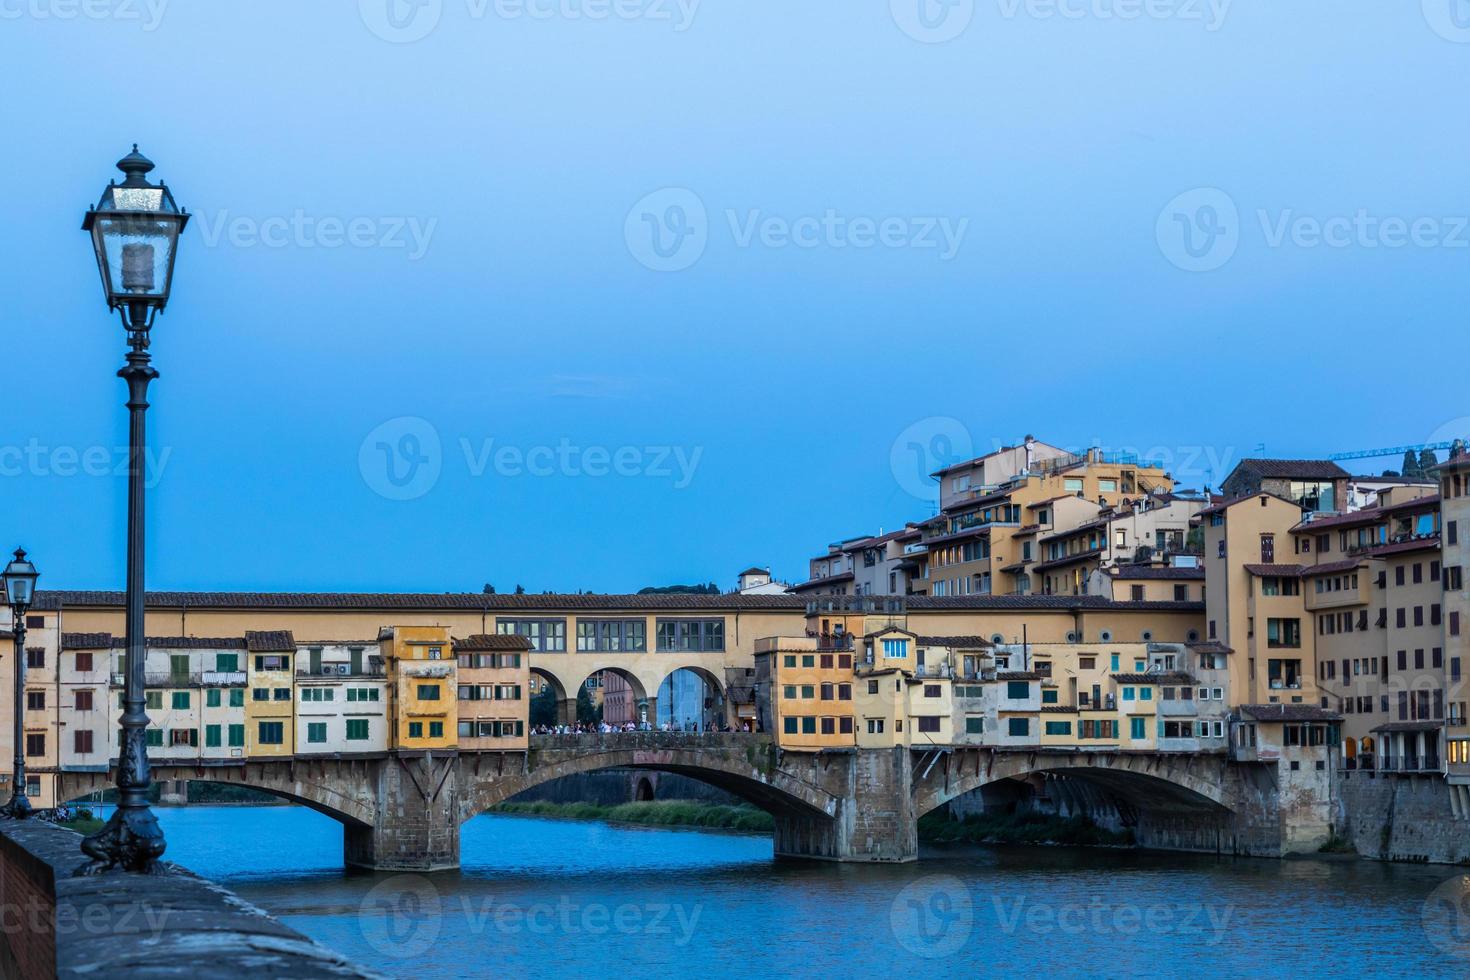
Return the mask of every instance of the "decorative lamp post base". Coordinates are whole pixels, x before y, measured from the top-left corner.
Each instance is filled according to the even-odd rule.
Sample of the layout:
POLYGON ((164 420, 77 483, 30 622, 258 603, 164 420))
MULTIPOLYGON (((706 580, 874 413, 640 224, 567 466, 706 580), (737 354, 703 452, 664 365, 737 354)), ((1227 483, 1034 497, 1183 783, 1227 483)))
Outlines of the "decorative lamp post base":
POLYGON ((81 850, 92 860, 77 871, 78 876, 92 876, 115 870, 132 873, 149 874, 166 874, 167 870, 157 862, 165 851, 166 843, 155 816, 149 808, 135 809, 119 806, 102 830, 82 840, 81 850))
POLYGON ((0 817, 23 820, 34 815, 34 811, 27 796, 17 792, 0 810, 0 817))

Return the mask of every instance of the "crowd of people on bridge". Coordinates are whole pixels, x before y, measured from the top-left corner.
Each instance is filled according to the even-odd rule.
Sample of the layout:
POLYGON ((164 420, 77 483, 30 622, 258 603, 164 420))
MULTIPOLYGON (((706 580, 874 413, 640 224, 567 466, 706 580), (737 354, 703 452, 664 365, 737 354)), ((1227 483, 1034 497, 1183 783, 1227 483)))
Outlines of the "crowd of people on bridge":
POLYGON ((532 728, 531 735, 587 735, 644 732, 658 732, 672 734, 699 733, 751 733, 754 729, 749 721, 743 721, 740 727, 734 727, 726 722, 714 724, 703 724, 692 722, 681 724, 665 722, 657 726, 648 722, 628 722, 619 724, 604 722, 549 725, 539 725, 532 728))

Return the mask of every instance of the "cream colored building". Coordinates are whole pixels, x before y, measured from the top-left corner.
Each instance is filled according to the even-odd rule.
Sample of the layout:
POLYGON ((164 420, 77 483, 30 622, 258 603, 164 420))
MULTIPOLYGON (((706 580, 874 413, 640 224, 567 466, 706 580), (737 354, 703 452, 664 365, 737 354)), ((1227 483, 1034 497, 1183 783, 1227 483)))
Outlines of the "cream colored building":
POLYGON ((389 700, 385 667, 376 640, 298 643, 296 651, 295 740, 297 756, 321 755, 335 757, 384 752, 389 746, 388 706, 389 700))
POLYGON ((1116 508, 1139 497, 1173 490, 1175 484, 1163 470, 1133 458, 1093 449, 1081 454, 1038 457, 1033 450, 1030 466, 996 484, 973 483, 975 464, 985 473, 988 457, 934 474, 940 480, 965 482, 964 466, 971 467, 971 482, 942 497, 941 514, 922 524, 927 552, 926 593, 935 597, 995 594, 1022 594, 1040 591, 1035 570, 1024 557, 1037 529, 1050 525, 1056 533, 1070 528, 1074 506, 1060 501, 1076 497, 1095 505, 1084 518, 1094 520, 1100 508, 1116 508))

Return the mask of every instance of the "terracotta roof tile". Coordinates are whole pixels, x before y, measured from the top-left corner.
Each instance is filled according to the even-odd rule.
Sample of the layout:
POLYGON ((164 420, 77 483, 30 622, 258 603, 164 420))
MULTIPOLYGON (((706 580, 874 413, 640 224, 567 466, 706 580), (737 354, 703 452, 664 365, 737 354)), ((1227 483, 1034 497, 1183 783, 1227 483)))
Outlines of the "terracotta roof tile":
MULTIPOLYGON (((561 594, 489 595, 475 593, 227 593, 149 592, 146 603, 150 609, 342 610, 352 612, 566 612, 615 610, 684 611, 804 610, 813 597, 790 595, 756 595, 733 593, 718 595, 672 594, 561 594)), ((915 596, 903 597, 909 611, 1014 609, 1156 611, 1202 612, 1205 604, 1197 601, 1122 601, 1100 596, 1025 595, 915 596)), ((80 607, 123 609, 124 593, 112 591, 40 591, 36 608, 54 609, 80 607)))
POLYGON ((1287 479, 1336 479, 1347 478, 1352 475, 1335 462, 1321 459, 1290 459, 1244 458, 1237 464, 1236 471, 1245 470, 1264 478, 1287 479))
POLYGON ((1186 567, 1137 565, 1123 565, 1108 569, 1109 574, 1118 579, 1125 580, 1152 580, 1156 579, 1175 580, 1202 580, 1207 576, 1203 566, 1186 567))
POLYGON ((1304 566, 1296 564, 1281 564, 1247 564, 1243 566, 1248 573, 1260 577, 1300 577, 1305 570, 1304 566))
POLYGON ((1341 721, 1341 715, 1313 705, 1276 703, 1261 705, 1242 705, 1238 710, 1258 721, 1280 721, 1284 722, 1303 721, 1341 721))
POLYGON ((454 641, 453 647, 456 652, 491 651, 503 651, 528 652, 533 648, 529 638, 513 634, 477 634, 454 641))
POLYGON ((922 635, 916 638, 917 645, 922 646, 944 647, 954 649, 988 649, 994 645, 988 640, 977 635, 947 636, 936 636, 922 635))
POLYGON ((295 640, 291 632, 286 630, 274 630, 270 631, 247 631, 245 635, 245 641, 250 652, 263 653, 290 652, 294 653, 297 649, 295 640))

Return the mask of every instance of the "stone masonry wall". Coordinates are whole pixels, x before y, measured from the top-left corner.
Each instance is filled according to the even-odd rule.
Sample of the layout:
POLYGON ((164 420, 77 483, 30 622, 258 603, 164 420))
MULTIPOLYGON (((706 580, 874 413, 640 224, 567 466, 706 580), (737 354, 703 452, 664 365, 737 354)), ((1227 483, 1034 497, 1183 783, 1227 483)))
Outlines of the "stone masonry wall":
POLYGON ((1343 773, 1340 781, 1344 834, 1361 856, 1386 860, 1446 863, 1470 863, 1470 788, 1448 785, 1441 776, 1395 776, 1355 771, 1343 773))
POLYGON ((220 887, 173 865, 165 865, 165 873, 147 876, 115 873, 77 878, 73 872, 84 863, 78 834, 35 819, 0 823, 0 973, 9 978, 72 977, 187 976, 201 980, 250 976, 309 978, 378 977, 280 923, 220 887))
POLYGON ((459 867, 459 807, 456 757, 450 753, 412 757, 393 756, 381 762, 378 772, 378 803, 375 823, 371 827, 344 825, 344 859, 348 865, 385 870, 441 870, 459 867))

